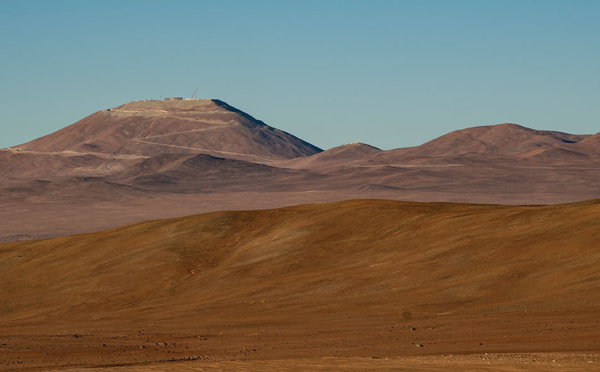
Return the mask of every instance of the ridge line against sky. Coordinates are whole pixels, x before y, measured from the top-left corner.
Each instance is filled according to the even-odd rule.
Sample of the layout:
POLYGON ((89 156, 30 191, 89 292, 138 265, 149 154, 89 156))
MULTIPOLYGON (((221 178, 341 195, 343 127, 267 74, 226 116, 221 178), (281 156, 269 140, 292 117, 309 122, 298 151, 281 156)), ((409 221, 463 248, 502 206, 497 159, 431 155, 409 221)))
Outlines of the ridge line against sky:
POLYGON ((418 145, 450 131, 475 126, 512 122, 534 128, 581 134, 600 132, 600 1, 511 0, 501 1, 246 1, 124 1, 0 1, 0 113, 0 147, 13 146, 56 131, 96 111, 139 99, 190 96, 199 85, 196 98, 217 98, 269 124, 325 149, 357 141, 385 149, 418 145))

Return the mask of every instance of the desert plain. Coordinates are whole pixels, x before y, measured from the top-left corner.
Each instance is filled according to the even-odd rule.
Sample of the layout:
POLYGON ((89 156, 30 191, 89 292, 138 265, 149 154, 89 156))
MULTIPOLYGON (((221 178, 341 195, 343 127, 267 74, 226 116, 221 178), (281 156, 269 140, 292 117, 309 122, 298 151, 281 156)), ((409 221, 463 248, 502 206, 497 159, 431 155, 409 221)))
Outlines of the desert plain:
POLYGON ((384 151, 359 142, 324 151, 287 133, 271 127, 219 100, 168 100, 130 103, 97 113, 46 137, 0 151, 0 239, 0 370, 154 371, 159 370, 489 370, 599 370, 600 242, 599 136, 535 130, 512 124, 461 129, 417 147, 384 151))

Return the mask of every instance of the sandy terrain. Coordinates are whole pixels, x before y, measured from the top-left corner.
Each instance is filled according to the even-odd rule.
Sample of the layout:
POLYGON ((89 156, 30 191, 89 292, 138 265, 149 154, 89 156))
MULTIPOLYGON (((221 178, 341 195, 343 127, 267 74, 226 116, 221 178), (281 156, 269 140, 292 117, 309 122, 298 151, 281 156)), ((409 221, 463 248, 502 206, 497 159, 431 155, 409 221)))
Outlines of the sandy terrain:
POLYGON ((475 370, 590 370, 597 365, 600 334, 598 326, 599 280, 600 202, 534 207, 417 203, 359 200, 261 211, 224 212, 142 223, 101 232, 39 241, 0 244, 0 285, 3 294, 0 306, 0 368, 34 370, 74 367, 126 367, 134 370, 289 369, 370 369, 475 370))
POLYGON ((167 364, 151 364, 139 366, 106 367, 81 369, 75 368, 71 371, 109 371, 113 372, 146 371, 224 371, 228 370, 247 371, 300 371, 304 370, 319 371, 341 370, 348 371, 423 371, 427 372, 448 371, 584 371, 599 370, 599 354, 538 353, 532 354, 485 354, 480 354, 391 358, 323 358, 255 361, 197 362, 171 362, 167 364))

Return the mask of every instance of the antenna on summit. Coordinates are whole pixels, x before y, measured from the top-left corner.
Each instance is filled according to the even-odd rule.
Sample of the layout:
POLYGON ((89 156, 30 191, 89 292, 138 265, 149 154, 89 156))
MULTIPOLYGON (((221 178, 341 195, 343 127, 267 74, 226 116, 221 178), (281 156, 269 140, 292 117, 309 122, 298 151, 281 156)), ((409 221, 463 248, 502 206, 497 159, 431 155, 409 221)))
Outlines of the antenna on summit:
POLYGON ((193 99, 199 88, 199 86, 198 86, 192 95, 190 99, 193 99))

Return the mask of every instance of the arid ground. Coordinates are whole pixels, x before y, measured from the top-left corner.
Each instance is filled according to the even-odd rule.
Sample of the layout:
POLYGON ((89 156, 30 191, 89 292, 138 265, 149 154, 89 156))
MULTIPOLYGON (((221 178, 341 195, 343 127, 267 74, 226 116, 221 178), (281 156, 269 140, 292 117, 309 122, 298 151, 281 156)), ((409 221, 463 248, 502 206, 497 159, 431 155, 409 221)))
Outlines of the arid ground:
POLYGON ((388 370, 459 371, 600 370, 600 187, 600 134, 579 135, 530 129, 512 123, 456 130, 417 147, 384 151, 364 143, 347 144, 325 151, 217 100, 166 100, 134 102, 93 114, 53 134, 0 151, 0 333, 0 370, 173 371, 218 370, 388 370))
POLYGON ((123 367, 127 370, 294 369, 415 369, 430 370, 476 368, 480 370, 589 369, 598 365, 600 336, 599 320, 600 202, 547 206, 504 206, 359 200, 258 211, 222 212, 136 224, 101 232, 37 241, 0 244, 2 303, 0 325, 0 368, 38 370, 73 367, 123 367))

